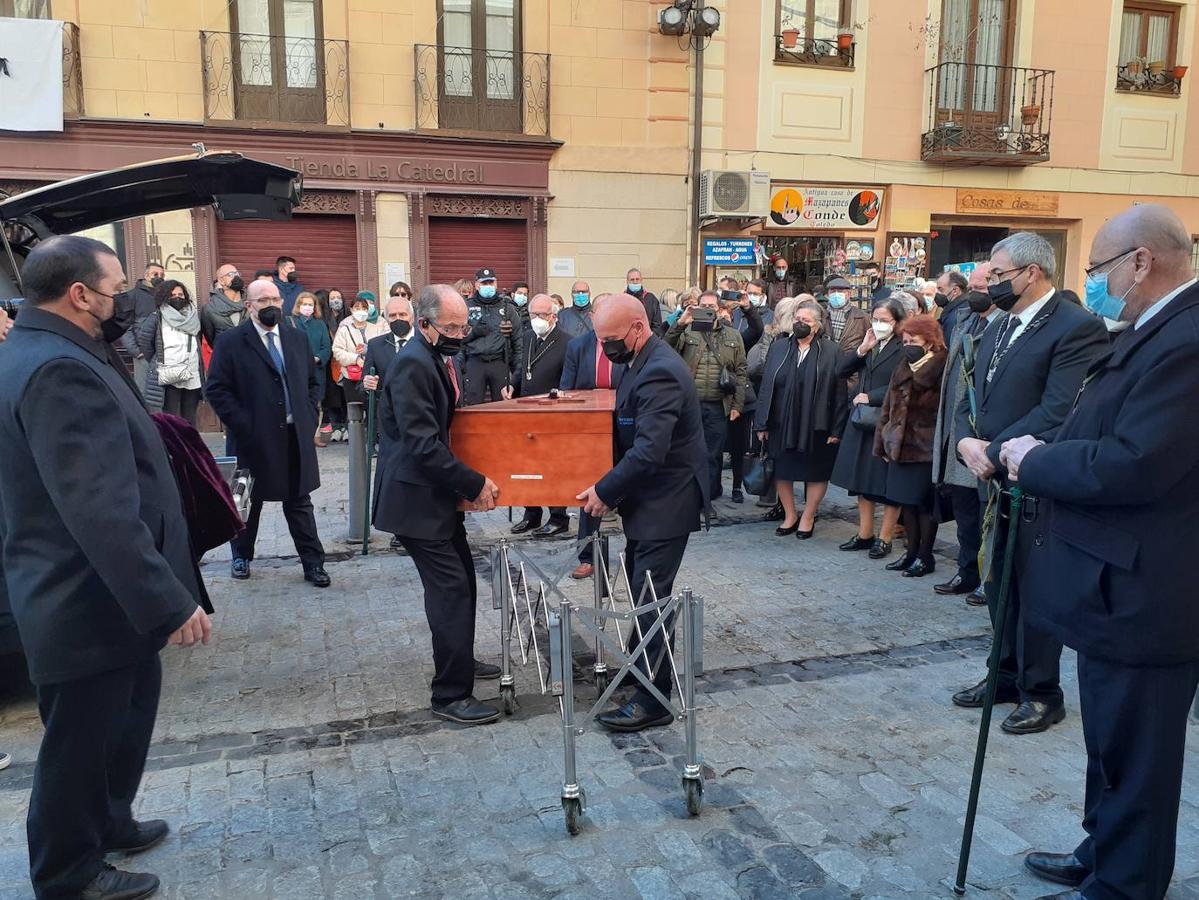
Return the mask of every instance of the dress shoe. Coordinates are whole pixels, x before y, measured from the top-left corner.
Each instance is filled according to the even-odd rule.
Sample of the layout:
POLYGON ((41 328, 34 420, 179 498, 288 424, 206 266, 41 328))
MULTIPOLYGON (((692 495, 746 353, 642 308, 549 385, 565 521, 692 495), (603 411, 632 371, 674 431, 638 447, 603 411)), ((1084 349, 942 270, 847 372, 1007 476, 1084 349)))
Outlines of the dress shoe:
POLYGON ((12 761, 12 754, 0 752, 0 770, 8 768, 12 761))
POLYGON ((476 680, 494 680, 499 678, 501 674, 501 667, 476 660, 474 662, 474 676, 476 680))
POLYGON ((796 536, 798 540, 806 540, 811 539, 814 535, 814 528, 815 522, 813 522, 813 527, 805 531, 805 530, 800 529, 796 531, 796 536))
POLYGON ((776 504, 763 516, 762 521, 781 521, 785 520, 786 514, 780 502, 776 504))
MULTIPOLYGON (((974 686, 955 693, 952 698, 954 705, 964 708, 981 708, 984 703, 986 688, 986 678, 974 686)), ((1017 689, 1013 687, 1006 688, 999 686, 996 693, 995 704, 1020 703, 1019 693, 1017 689)))
POLYGON ((864 538, 856 536, 851 539, 839 545, 839 550, 844 551, 855 551, 868 550, 873 547, 875 541, 874 537, 864 538))
POLYGON ((889 571, 904 571, 915 562, 916 558, 914 554, 906 554, 904 556, 887 564, 884 568, 889 571))
POLYGON ((534 522, 523 518, 521 521, 512 526, 509 533, 516 534, 522 534, 535 528, 540 527, 540 522, 534 522))
POLYGON ((791 526, 781 526, 775 529, 775 535, 781 537, 788 536, 797 532, 799 523, 798 520, 791 526))
POLYGON ((916 559, 902 573, 903 577, 908 577, 912 578, 921 577, 931 574, 935 571, 935 562, 916 559))
POLYGON ((534 536, 541 537, 551 537, 568 531, 568 523, 555 522, 551 521, 533 531, 534 536))
POLYGON ((231 574, 234 579, 243 580, 249 579, 250 575, 250 561, 242 558, 233 558, 231 566, 231 574))
POLYGON ((881 559, 889 556, 892 551, 892 543, 889 541, 884 541, 880 539, 875 539, 868 553, 869 558, 874 559, 881 559))
POLYGON ((580 563, 571 573, 571 577, 576 580, 582 580, 592 576, 595 567, 590 563, 580 563))
POLYGON ((1085 900, 1084 894, 1077 890, 1070 890, 1051 895, 1043 895, 1036 900, 1085 900))
POLYGON ((968 594, 966 600, 967 604, 973 606, 987 606, 987 601, 983 587, 980 585, 968 594))
POLYGON ((160 884, 158 877, 148 873, 134 873, 121 871, 105 864, 103 869, 83 890, 79 895, 79 900, 140 900, 151 896, 157 891, 160 884))
POLYGON ((120 837, 106 841, 102 847, 102 852, 109 853, 137 854, 148 850, 162 842, 169 833, 169 826, 166 821, 157 819, 140 822, 134 822, 133 829, 120 837))
POLYGON ((730 501, 736 504, 740 504, 744 503, 744 495, 742 489, 733 489, 730 496, 730 501))
POLYGON ((331 579, 322 566, 311 567, 304 570, 304 579, 319 588, 325 588, 331 586, 331 579))
POLYGON ((481 702, 471 696, 460 700, 445 704, 432 704, 432 713, 436 716, 459 724, 471 726, 491 723, 497 721, 501 716, 500 710, 493 706, 481 702))
POLYGON ((317 432, 314 437, 314 445, 318 448, 326 448, 328 444, 321 432, 317 432))
POLYGON ((1060 704, 1052 705, 1038 701, 1023 701, 1001 724, 1002 730, 1010 734, 1019 735, 1039 733, 1060 722, 1065 718, 1064 706, 1060 704))
POLYGON ((389 549, 396 551, 403 550, 403 546, 399 537, 393 535, 389 544, 389 549))
POLYGON ((624 732, 634 732, 653 727, 667 725, 674 721, 674 717, 669 713, 659 708, 651 709, 641 702, 634 700, 599 715, 595 718, 601 725, 613 731, 624 732))
POLYGON ((957 595, 970 593, 977 585, 971 583, 967 581, 958 573, 953 576, 948 582, 934 586, 934 592, 939 595, 957 595))
POLYGON ((1031 852, 1025 855, 1024 863, 1027 869, 1040 878, 1071 887, 1078 887, 1090 876, 1090 871, 1077 860, 1073 853, 1062 854, 1041 852, 1031 852))

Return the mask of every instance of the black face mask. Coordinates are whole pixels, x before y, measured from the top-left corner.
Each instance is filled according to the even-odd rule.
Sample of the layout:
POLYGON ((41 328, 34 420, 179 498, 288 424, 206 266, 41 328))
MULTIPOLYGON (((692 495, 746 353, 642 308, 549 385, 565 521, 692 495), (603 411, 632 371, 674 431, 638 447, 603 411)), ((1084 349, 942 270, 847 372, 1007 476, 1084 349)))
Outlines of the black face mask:
POLYGON ((104 341, 114 343, 124 336, 135 323, 135 308, 128 294, 119 294, 114 300, 114 308, 113 315, 100 323, 104 341))
POLYGON ((290 283, 297 283, 299 280, 298 271, 293 271, 288 274, 286 280, 290 283))
POLYGON ((411 323, 403 319, 397 319, 389 323, 390 330, 395 337, 401 339, 405 338, 411 332, 411 323))
POLYGON ((810 336, 812 332, 811 326, 806 323, 801 321, 796 321, 792 327, 792 333, 794 337, 800 340, 804 340, 810 336))
POLYGON ((602 340, 602 349, 607 359, 614 364, 627 364, 633 360, 635 352, 627 347, 624 342, 631 331, 632 325, 623 337, 602 340))
POLYGON ((232 278, 229 283, 229 288, 237 292, 241 292, 244 288, 245 284, 241 276, 237 275, 232 278))
POLYGON ((149 284, 156 287, 164 282, 164 276, 154 276, 149 279, 149 284))
POLYGON ((967 296, 967 303, 971 311, 975 313, 980 314, 991 308, 992 303, 991 298, 988 292, 978 291, 971 291, 967 296))
POLYGON ((993 304, 1002 311, 1009 312, 1019 301, 1020 295, 1015 293, 1011 280, 1004 280, 988 287, 988 294, 993 304))
POLYGON ((276 326, 280 320, 281 310, 275 306, 267 306, 258 311, 257 316, 259 323, 268 329, 276 326))
POLYGON ((167 300, 168 305, 177 310, 181 310, 188 304, 188 300, 185 298, 178 298, 172 297, 167 300))
POLYGON ((943 309, 950 303, 949 298, 944 294, 940 292, 935 293, 934 301, 936 306, 943 309))
POLYGON ((923 358, 926 352, 924 348, 914 344, 904 345, 903 352, 904 356, 908 363, 914 363, 923 358))

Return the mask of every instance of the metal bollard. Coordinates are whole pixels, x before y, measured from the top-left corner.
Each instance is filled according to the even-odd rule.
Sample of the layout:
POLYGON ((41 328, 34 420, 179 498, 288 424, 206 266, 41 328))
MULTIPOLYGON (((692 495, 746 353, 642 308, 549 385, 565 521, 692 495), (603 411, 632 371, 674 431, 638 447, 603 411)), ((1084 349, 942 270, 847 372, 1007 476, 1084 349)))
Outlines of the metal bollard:
POLYGON ((361 543, 363 539, 363 529, 367 488, 367 461, 366 428, 363 403, 348 403, 347 408, 348 431, 349 437, 349 459, 348 468, 349 490, 347 505, 348 523, 346 540, 350 543, 361 543))

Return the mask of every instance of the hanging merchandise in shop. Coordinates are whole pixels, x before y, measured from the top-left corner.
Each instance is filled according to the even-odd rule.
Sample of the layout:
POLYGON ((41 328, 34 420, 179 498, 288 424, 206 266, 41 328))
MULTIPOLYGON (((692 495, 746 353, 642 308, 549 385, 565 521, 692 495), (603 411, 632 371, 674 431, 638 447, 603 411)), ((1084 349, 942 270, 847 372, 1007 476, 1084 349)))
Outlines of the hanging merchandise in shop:
POLYGON ((769 221, 770 226, 801 229, 860 230, 874 230, 879 226, 884 199, 884 190, 880 188, 850 187, 807 185, 776 185, 772 193, 769 221))
POLYGON ((927 253, 930 235, 926 233, 917 234, 890 232, 887 237, 883 276, 884 282, 888 287, 900 288, 912 285, 917 278, 927 277, 928 267, 927 253))

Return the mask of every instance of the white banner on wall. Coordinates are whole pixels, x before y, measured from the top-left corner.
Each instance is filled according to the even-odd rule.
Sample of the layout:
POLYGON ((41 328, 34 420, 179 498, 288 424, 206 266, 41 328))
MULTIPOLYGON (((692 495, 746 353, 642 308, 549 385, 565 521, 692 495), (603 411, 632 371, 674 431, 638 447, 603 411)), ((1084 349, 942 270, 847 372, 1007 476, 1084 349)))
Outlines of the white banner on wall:
POLYGON ((63 22, 54 20, 24 19, 0 17, 0 130, 27 131, 63 131, 63 22))

